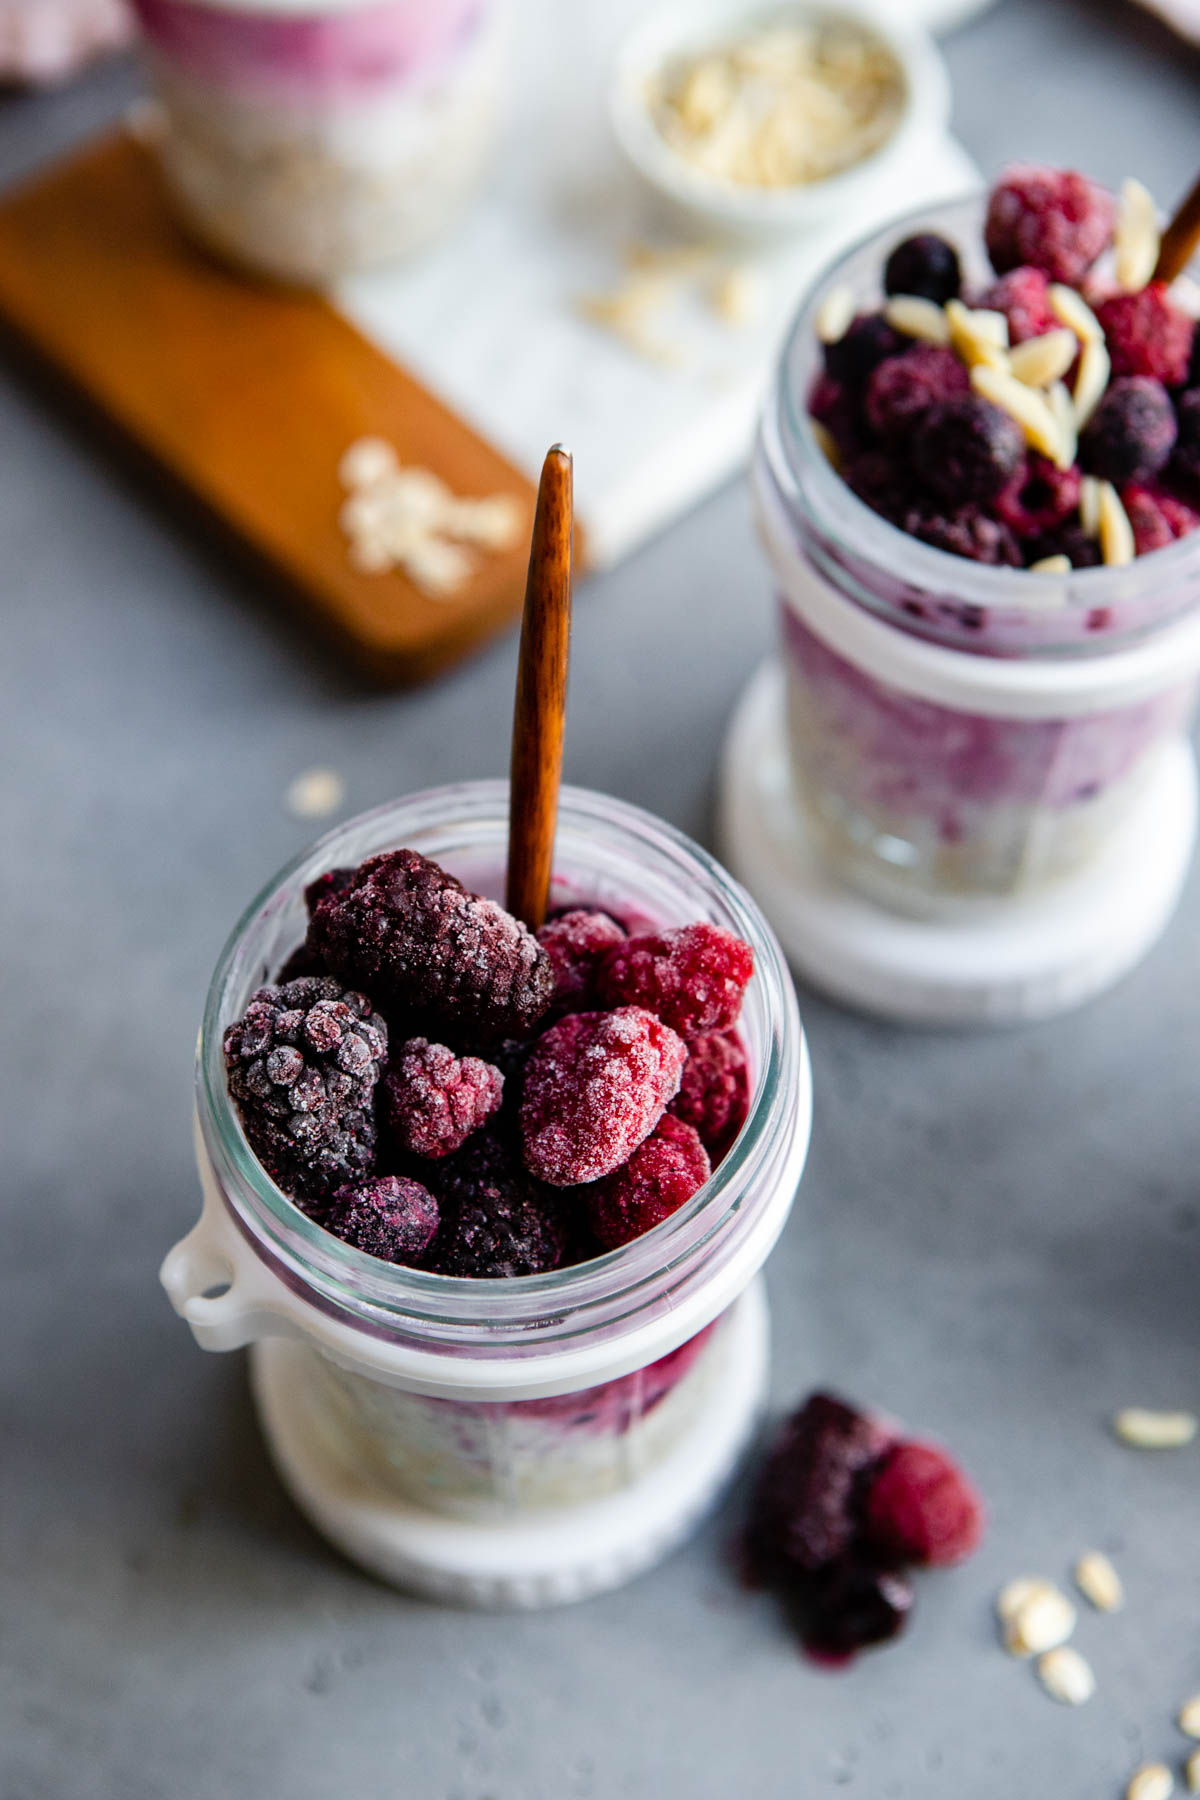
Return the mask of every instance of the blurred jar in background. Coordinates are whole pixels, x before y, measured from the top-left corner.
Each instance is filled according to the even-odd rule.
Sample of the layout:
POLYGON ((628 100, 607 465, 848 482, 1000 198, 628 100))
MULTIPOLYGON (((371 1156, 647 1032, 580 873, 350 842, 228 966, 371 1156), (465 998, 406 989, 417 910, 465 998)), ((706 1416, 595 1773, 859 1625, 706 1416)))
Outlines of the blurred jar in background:
POLYGON ((124 0, 0 0, 0 82, 41 85, 51 85, 67 79, 95 58, 128 42, 133 34, 133 20, 124 0))
POLYGON ((398 259, 436 238, 454 223, 476 186, 495 133, 507 49, 503 0, 206 0, 134 0, 166 119, 160 150, 165 173, 186 220, 206 244, 249 268, 294 283, 317 284, 398 259))

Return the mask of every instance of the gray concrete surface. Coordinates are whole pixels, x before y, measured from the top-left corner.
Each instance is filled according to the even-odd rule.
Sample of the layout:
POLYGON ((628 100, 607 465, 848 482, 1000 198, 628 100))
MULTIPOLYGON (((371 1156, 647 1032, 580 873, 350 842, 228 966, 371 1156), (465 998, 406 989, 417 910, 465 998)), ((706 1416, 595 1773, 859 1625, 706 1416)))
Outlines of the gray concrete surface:
MULTIPOLYGON (((779 1406, 820 1379, 886 1407, 954 1445, 981 1482, 993 1515, 987 1549, 965 1572, 924 1579, 909 1641, 833 1678, 799 1660, 768 1603, 741 1594, 723 1559, 739 1496, 679 1556, 629 1590, 553 1616, 474 1618, 386 1592, 342 1562, 300 1521, 268 1468, 250 1414, 240 1358, 205 1357, 167 1309, 154 1270, 197 1206, 188 1130, 191 1047, 207 975, 229 921, 259 883, 307 834, 280 806, 289 778, 317 762, 343 771, 355 809, 431 781, 491 772, 504 755, 515 650, 509 639, 437 687, 405 698, 364 692, 261 609, 252 589, 6 375, 0 380, 3 984, 0 1101, 0 1794, 7 1800, 617 1800, 794 1800, 843 1788, 859 1795, 1104 1800, 1143 1755, 1179 1755, 1172 1709, 1200 1684, 1200 1448, 1154 1458, 1122 1450, 1103 1429, 1114 1405, 1196 1403, 1200 1288, 1200 883, 1154 956, 1117 991, 1067 1021, 997 1037, 920 1035, 869 1023, 804 995, 818 1088, 816 1137, 801 1200, 771 1267, 779 1406), (1056 1707, 994 1647, 988 1601, 1001 1579, 1028 1568, 1059 1576, 1087 1544, 1111 1550, 1130 1588, 1126 1614, 1080 1624, 1101 1695, 1080 1713, 1056 1707)), ((734 487, 584 594, 578 613, 569 777, 632 798, 706 836, 718 734, 742 681, 771 640, 769 587, 734 487)), ((1169 200, 1197 164, 1198 61, 1123 6, 1011 0, 950 42, 961 133, 985 166, 1017 153, 1072 160, 1114 180, 1133 168, 1169 200)), ((0 176, 13 175, 115 112, 133 81, 115 69, 61 98, 0 101, 0 176)))

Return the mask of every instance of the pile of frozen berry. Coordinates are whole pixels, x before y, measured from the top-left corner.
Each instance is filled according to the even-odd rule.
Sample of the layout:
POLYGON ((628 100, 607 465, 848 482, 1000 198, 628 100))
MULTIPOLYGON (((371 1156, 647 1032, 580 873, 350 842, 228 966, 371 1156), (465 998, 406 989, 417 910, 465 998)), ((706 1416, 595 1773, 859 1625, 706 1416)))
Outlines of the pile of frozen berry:
POLYGON ((519 1276, 545 1271, 619 1247, 666 1219, 696 1192, 731 1146, 748 1113, 749 1071, 737 1024, 754 960, 748 944, 709 922, 635 936, 608 913, 575 909, 554 917, 537 934, 416 852, 402 848, 323 875, 306 890, 309 932, 272 984, 259 989, 223 1039, 228 1083, 250 1146, 271 1176, 313 1220, 355 1247, 389 1261, 462 1277, 519 1276))
POLYGON ((784 1422, 758 1478, 744 1541, 746 1573, 752 1585, 769 1587, 778 1594, 805 1648, 820 1661, 844 1662, 859 1650, 890 1639, 903 1629, 914 1601, 909 1567, 954 1565, 972 1555, 982 1536, 983 1508, 973 1485, 946 1453, 935 1445, 905 1438, 879 1418, 860 1412, 835 1396, 818 1392, 784 1422))
POLYGON ((1078 173, 1021 165, 1006 172, 989 194, 983 238, 994 276, 967 291, 958 247, 928 231, 898 242, 884 262, 880 308, 858 313, 849 289, 834 289, 817 310, 824 365, 809 394, 809 409, 827 454, 860 499, 905 532, 933 546, 982 563, 1053 572, 1132 560, 1200 527, 1200 338, 1177 285, 1152 279, 1160 250, 1156 208, 1140 182, 1125 182, 1119 200, 1078 173))

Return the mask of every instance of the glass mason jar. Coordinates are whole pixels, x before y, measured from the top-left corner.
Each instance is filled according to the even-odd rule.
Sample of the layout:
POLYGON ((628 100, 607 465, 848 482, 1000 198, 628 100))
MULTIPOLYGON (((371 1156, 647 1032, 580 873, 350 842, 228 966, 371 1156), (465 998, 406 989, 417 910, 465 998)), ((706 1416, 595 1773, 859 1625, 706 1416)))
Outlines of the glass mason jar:
POLYGON ((1087 867, 1136 808, 1165 756, 1178 754, 1191 715, 1200 661, 1200 532, 1123 566, 1082 569, 1061 576, 978 564, 909 537, 858 499, 832 467, 816 441, 806 402, 822 358, 815 317, 832 288, 850 287, 862 311, 881 305, 881 267, 891 246, 914 231, 938 231, 959 247, 968 289, 990 279, 982 248, 983 201, 977 198, 925 209, 870 237, 833 266, 810 293, 786 342, 761 425, 753 479, 759 526, 778 581, 793 786, 826 860, 842 878, 885 904, 919 914, 961 895, 996 899, 1039 891, 1087 867))
POLYGON ((417 794, 342 825, 282 870, 237 925, 213 977, 197 1056, 197 1147, 206 1205, 199 1225, 165 1260, 162 1277, 174 1304, 206 1349, 256 1344, 258 1402, 278 1463, 301 1504, 342 1547, 384 1575, 444 1596, 486 1604, 544 1604, 620 1581, 666 1551, 695 1520, 731 1470, 758 1413, 765 1370, 762 1303, 754 1281, 789 1212, 806 1156, 810 1119, 809 1067, 793 989, 776 942, 751 901, 707 854, 664 823, 608 797, 566 788, 561 798, 553 903, 609 906, 631 922, 667 926, 707 918, 747 939, 756 954, 741 1027, 752 1066, 752 1102, 741 1135, 702 1190, 647 1236, 579 1265, 516 1280, 452 1278, 380 1262, 324 1232, 281 1193, 252 1154, 226 1091, 222 1033, 305 933, 304 886, 320 872, 402 844, 422 851, 480 891, 501 897, 507 838, 507 783, 479 782, 417 794), (369 1527, 329 1495, 370 1494, 369 1527))
POLYGON ((286 281, 313 284, 391 262, 440 235, 456 218, 476 185, 494 141, 506 55, 504 0, 134 0, 165 121, 159 152, 168 183, 188 223, 206 244, 243 265, 286 281))

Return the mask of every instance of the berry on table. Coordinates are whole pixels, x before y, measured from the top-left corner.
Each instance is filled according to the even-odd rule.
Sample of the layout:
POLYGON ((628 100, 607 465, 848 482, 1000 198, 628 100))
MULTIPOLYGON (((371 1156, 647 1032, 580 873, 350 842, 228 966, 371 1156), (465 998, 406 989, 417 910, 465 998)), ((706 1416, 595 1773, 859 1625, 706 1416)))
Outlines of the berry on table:
POLYGON ((1010 345, 1014 346, 1047 333, 1057 328, 1060 322, 1052 310, 1049 299, 1050 279, 1042 269, 1021 265, 999 276, 983 294, 980 304, 983 308, 1003 313, 1008 320, 1010 345))
POLYGON ((860 314, 853 319, 842 337, 824 347, 825 371, 840 385, 853 389, 861 388, 878 364, 902 351, 907 341, 887 322, 882 313, 860 314))
POLYGON ((525 1165, 534 1176, 556 1187, 597 1181, 625 1163, 658 1122, 678 1088, 687 1050, 682 1038, 647 1009, 634 1005, 620 1005, 612 1012, 570 1013, 541 1036, 526 1067, 520 1119, 525 1165))
POLYGON ((1144 480, 1160 471, 1168 462, 1177 437, 1176 417, 1169 395, 1161 382, 1149 376, 1121 376, 1111 381, 1080 438, 1080 463, 1089 473, 1117 484, 1144 480))
POLYGON ((735 1032, 717 1032, 698 1037, 690 1042, 680 1088, 668 1111, 695 1128, 715 1164, 724 1155, 746 1119, 749 1095, 749 1070, 745 1049, 735 1032))
POLYGON ((351 883, 320 898, 307 934, 310 949, 345 980, 357 982, 373 994, 381 1006, 429 1018, 455 1038, 484 1042, 527 1032, 549 1008, 555 979, 549 958, 525 926, 492 901, 470 893, 459 881, 413 850, 403 849, 370 857, 355 872, 351 883))
POLYGON ((1025 439, 1014 418, 978 395, 967 394, 959 398, 942 401, 928 410, 915 429, 912 447, 913 466, 919 482, 934 496, 955 506, 993 501, 1025 464, 1025 439))
POLYGON ((450 1048, 417 1036, 401 1044, 391 1057, 381 1085, 382 1118, 395 1145, 409 1154, 436 1159, 455 1152, 502 1105, 503 1077, 499 1069, 475 1056, 457 1057, 450 1048))
POLYGON ((956 1463, 938 1446, 906 1440, 896 1445, 872 1475, 865 1503, 865 1528, 867 1537, 882 1556, 894 1561, 943 1566, 966 1560, 979 1545, 983 1528, 983 1508, 978 1493, 956 1463))
POLYGON ((561 1265, 568 1240, 558 1198, 527 1175, 501 1140, 484 1131, 438 1168, 436 1177, 441 1204, 442 1223, 422 1263, 431 1272, 470 1278, 517 1277, 549 1271, 561 1265))
POLYGON ((322 1202, 336 1188, 372 1170, 375 1151, 374 1091, 387 1049, 387 1027, 366 998, 329 977, 309 976, 257 989, 241 1018, 224 1033, 223 1048, 229 1091, 237 1107, 249 1143, 266 1170, 285 1192, 309 1201, 322 1202))
POLYGON ((1111 241, 1116 215, 1112 196, 1080 173, 1027 164, 1008 168, 989 195, 984 234, 987 251, 994 268, 1001 274, 1027 264, 1043 271, 1053 281, 1077 286, 1111 241))
POLYGON ((885 263, 883 291, 890 296, 909 294, 926 298, 941 306, 959 295, 961 287, 961 271, 958 253, 949 242, 936 233, 923 232, 905 239, 892 250, 885 263))
POLYGON ((360 1250, 394 1264, 410 1264, 417 1260, 433 1238, 440 1220, 437 1199, 423 1186, 414 1180, 395 1176, 379 1176, 338 1188, 322 1221, 328 1231, 360 1250))
POLYGON ((892 1446, 895 1437, 881 1421, 860 1412, 835 1396, 817 1392, 781 1425, 761 1471, 752 1499, 746 1547, 750 1576, 763 1583, 799 1573, 812 1574, 838 1561, 850 1550, 859 1528, 859 1494, 865 1478, 892 1446))
POLYGON ((623 927, 607 913, 573 909, 543 924, 537 935, 553 966, 555 980, 554 1005, 564 1011, 588 1010, 595 1002, 595 984, 599 963, 605 953, 628 936, 623 927))
POLYGON ((918 344, 880 364, 869 378, 864 409, 872 427, 882 438, 894 440, 905 437, 935 404, 969 394, 969 374, 962 361, 949 348, 926 344, 918 344))
POLYGON ((1180 386, 1186 379, 1193 348, 1196 323, 1172 301, 1165 283, 1153 282, 1139 292, 1114 294, 1096 305, 1096 316, 1104 331, 1114 376, 1150 376, 1169 388, 1180 386))
POLYGON ((600 970, 599 991, 607 1006, 645 1008, 685 1039, 732 1028, 740 1013, 743 995, 754 969, 753 948, 735 935, 711 923, 704 921, 659 933, 632 937, 609 952, 600 970))
POLYGON ((891 1640, 903 1630, 914 1603, 914 1591, 906 1576, 894 1570, 880 1569, 852 1557, 838 1562, 804 1584, 793 1600, 798 1634, 807 1652, 819 1662, 844 1663, 858 1652, 891 1640))
POLYGON ((587 1192, 588 1219, 595 1238, 607 1249, 614 1249, 646 1233, 680 1208, 707 1180, 711 1172, 710 1160, 696 1129, 667 1112, 626 1163, 587 1192))

